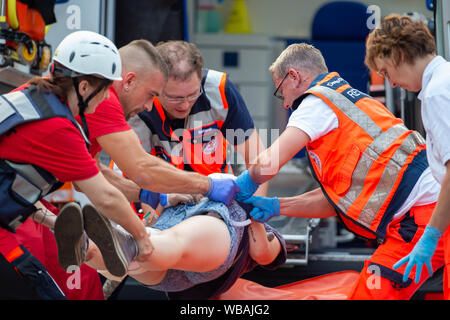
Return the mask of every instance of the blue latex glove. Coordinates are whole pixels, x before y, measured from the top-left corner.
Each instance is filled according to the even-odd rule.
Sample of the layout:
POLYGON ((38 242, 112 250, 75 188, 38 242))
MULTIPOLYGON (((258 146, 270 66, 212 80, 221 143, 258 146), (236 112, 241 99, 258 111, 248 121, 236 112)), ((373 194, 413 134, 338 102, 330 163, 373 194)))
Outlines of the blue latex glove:
POLYGON ((140 201, 149 205, 153 208, 154 208, 155 210, 159 203, 164 206, 166 203, 167 205, 168 198, 167 194, 154 192, 145 189, 141 189, 139 196, 140 201))
POLYGON ((427 225, 423 234, 409 255, 405 256, 394 265, 393 268, 396 269, 408 262, 403 277, 403 282, 406 282, 412 269, 414 265, 417 265, 416 272, 415 283, 419 282, 423 265, 424 263, 428 270, 428 274, 431 276, 433 272, 431 263, 431 259, 436 249, 437 244, 443 233, 440 231, 432 227, 427 225))
POLYGON ((253 219, 259 222, 265 222, 271 219, 272 217, 280 215, 280 205, 279 201, 277 197, 269 198, 267 197, 253 196, 243 201, 245 203, 253 205, 255 207, 251 210, 250 214, 253 219))
POLYGON ((236 183, 234 179, 229 178, 225 179, 215 178, 208 177, 210 185, 208 191, 203 195, 214 201, 221 202, 228 206, 230 205, 236 193, 240 191, 239 187, 236 183))
POLYGON ((258 188, 260 184, 255 183, 251 178, 248 170, 246 170, 238 176, 236 180, 236 182, 240 189, 240 192, 236 194, 236 195, 235 199, 239 201, 243 201, 246 199, 250 198, 258 188))

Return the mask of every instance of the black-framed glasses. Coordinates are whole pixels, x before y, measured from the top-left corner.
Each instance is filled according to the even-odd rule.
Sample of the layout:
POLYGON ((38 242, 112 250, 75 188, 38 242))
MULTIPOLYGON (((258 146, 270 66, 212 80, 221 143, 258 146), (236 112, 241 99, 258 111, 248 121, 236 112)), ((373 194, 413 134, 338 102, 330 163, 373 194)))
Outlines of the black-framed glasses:
POLYGON ((282 94, 278 92, 282 85, 285 80, 289 74, 289 73, 288 71, 280 83, 277 87, 273 95, 277 98, 281 100, 284 100, 284 98, 282 94))
POLYGON ((200 88, 200 92, 196 94, 190 96, 173 98, 167 96, 163 93, 162 95, 167 102, 172 103, 180 103, 186 101, 191 102, 196 100, 203 94, 203 90, 201 86, 200 88))
POLYGON ((382 76, 384 78, 389 79, 389 75, 388 75, 387 71, 383 70, 379 70, 378 72, 377 70, 378 75, 382 76))

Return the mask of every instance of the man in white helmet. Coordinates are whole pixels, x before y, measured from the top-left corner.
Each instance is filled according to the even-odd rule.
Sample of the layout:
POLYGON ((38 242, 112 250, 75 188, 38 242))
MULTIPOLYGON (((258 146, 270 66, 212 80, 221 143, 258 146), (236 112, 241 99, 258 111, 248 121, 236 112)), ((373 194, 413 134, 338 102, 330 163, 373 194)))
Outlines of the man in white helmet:
MULTIPOLYGON (((0 298, 43 299, 60 299, 64 297, 60 289, 48 274, 46 269, 20 242, 14 231, 29 217, 46 210, 39 200, 60 186, 62 182, 72 181, 91 201, 106 216, 125 228, 138 240, 139 260, 147 258, 152 253, 152 246, 144 226, 131 209, 128 202, 120 191, 107 182, 87 150, 88 140, 75 119, 76 116, 94 112, 98 104, 108 96, 108 88, 114 80, 121 80, 121 60, 116 47, 110 40, 94 32, 80 31, 68 35, 56 49, 50 77, 46 78, 38 77, 34 78, 26 85, 0 97, 0 282, 0 298)), ((69 239, 63 235, 58 242, 61 247, 69 239)), ((71 229, 83 230, 84 226, 79 224, 72 224, 71 229)), ((77 255, 76 265, 80 265, 82 257, 77 255)), ((68 210, 80 210, 75 206, 69 205, 68 210)))

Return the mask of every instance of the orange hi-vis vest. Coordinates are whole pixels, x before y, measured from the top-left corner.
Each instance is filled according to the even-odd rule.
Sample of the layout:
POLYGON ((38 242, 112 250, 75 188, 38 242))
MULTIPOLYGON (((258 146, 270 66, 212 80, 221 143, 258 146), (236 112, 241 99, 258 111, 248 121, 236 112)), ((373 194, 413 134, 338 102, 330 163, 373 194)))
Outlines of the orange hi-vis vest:
POLYGON ((307 155, 314 175, 328 200, 334 207, 338 215, 347 228, 361 236, 370 239, 384 240, 387 226, 395 213, 404 202, 422 173, 428 166, 426 158, 425 142, 419 133, 407 129, 401 120, 390 113, 381 103, 369 96, 353 88, 336 73, 321 74, 315 79, 308 90, 293 103, 295 107, 301 107, 300 103, 307 95, 311 94, 323 100, 334 112, 338 119, 339 127, 320 138, 307 144, 307 155))
MULTIPOLYGON (((153 116, 151 123, 138 119, 134 120, 144 122, 151 130, 152 134, 148 139, 150 143, 148 152, 164 159, 180 169, 185 170, 189 168, 201 174, 206 175, 213 173, 232 173, 231 165, 227 161, 227 151, 229 144, 222 134, 221 130, 228 113, 228 104, 225 92, 226 73, 205 69, 202 83, 203 93, 195 103, 193 109, 199 104, 201 111, 189 114, 184 121, 184 128, 173 130, 167 120, 163 107, 158 99, 154 97, 153 106, 157 112, 153 116)), ((143 147, 147 149, 144 142, 143 147)))

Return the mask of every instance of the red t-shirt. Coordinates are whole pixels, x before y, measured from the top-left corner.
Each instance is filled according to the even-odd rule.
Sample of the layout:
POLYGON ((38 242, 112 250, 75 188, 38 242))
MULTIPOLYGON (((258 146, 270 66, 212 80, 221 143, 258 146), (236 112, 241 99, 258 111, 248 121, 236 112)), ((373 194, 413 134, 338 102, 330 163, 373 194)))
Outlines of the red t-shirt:
MULTIPOLYGON (((89 154, 84 140, 80 132, 69 119, 60 117, 50 119, 30 122, 17 126, 11 134, 0 136, 0 158, 9 160, 20 163, 27 163, 36 165, 46 170, 54 175, 58 180, 62 182, 84 180, 95 176, 99 171, 96 162, 89 154)), ((15 90, 23 89, 23 86, 15 90)))
MULTIPOLYGON (((109 89, 109 98, 101 102, 97 107, 94 113, 90 114, 85 114, 89 132, 89 137, 91 144, 89 151, 93 157, 102 150, 101 146, 97 142, 98 137, 112 133, 131 130, 131 128, 126 121, 124 113, 117 94, 112 85, 109 89)), ((77 120, 81 125, 81 120, 77 116, 77 120)))
MULTIPOLYGON (((51 173, 61 182, 84 180, 92 177, 99 173, 96 162, 89 154, 84 140, 80 132, 69 119, 57 117, 51 119, 35 121, 27 123, 17 126, 11 134, 0 136, 0 158, 10 160, 19 163, 27 163, 36 165, 46 170, 51 173)), ((0 228, 0 253, 6 255, 19 244, 14 235, 4 229, 0 228)), ((28 85, 24 85, 13 91, 21 90, 28 85)))

